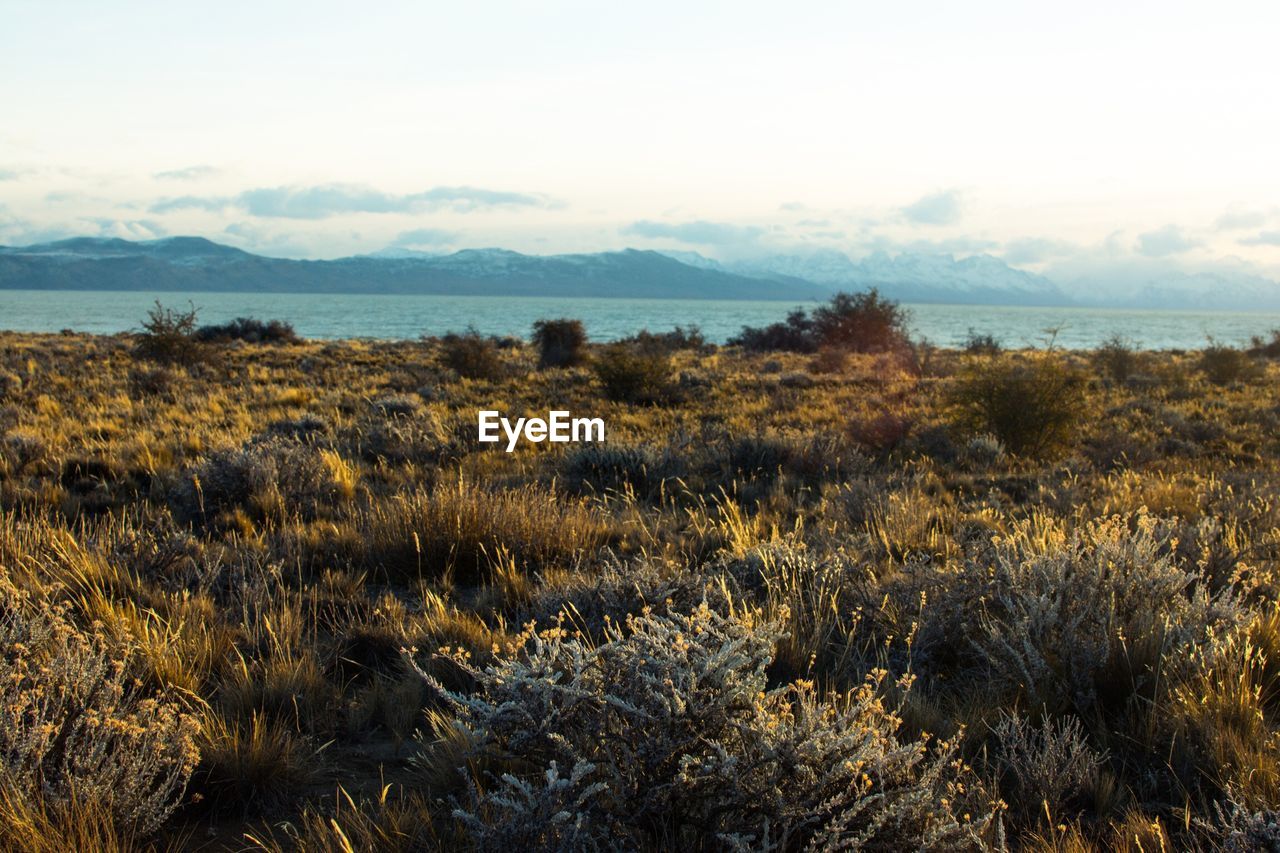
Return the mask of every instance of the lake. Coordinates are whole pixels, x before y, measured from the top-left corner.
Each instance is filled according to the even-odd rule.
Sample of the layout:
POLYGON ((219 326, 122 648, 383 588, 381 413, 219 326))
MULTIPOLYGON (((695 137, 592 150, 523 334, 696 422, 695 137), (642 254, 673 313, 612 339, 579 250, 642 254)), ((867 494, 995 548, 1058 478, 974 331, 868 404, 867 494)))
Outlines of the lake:
MULTIPOLYGON (((632 334, 642 328, 660 332, 681 325, 699 325, 709 341, 722 342, 746 325, 760 326, 782 319, 795 304, 779 301, 683 300, 413 295, 107 292, 0 290, 0 329, 50 332, 66 328, 104 334, 137 329, 156 299, 170 306, 195 305, 202 323, 222 322, 241 316, 287 320, 303 336, 317 338, 365 337, 401 340, 473 327, 486 334, 527 336, 535 319, 571 317, 583 320, 592 340, 605 341, 632 334)), ((1235 346, 1280 327, 1280 312, 1217 312, 919 304, 909 306, 912 332, 942 346, 960 345, 972 331, 992 335, 1006 347, 1044 346, 1049 328, 1057 328, 1056 345, 1068 348, 1092 348, 1117 333, 1143 349, 1201 348, 1209 338, 1235 346)))

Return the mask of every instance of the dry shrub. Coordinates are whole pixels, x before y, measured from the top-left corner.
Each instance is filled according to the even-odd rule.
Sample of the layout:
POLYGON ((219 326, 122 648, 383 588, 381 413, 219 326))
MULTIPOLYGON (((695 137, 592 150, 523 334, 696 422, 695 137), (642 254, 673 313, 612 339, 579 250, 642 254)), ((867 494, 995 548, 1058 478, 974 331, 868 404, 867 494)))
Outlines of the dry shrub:
POLYGON ((0 836, 16 832, 10 821, 23 814, 40 815, 57 825, 81 809, 108 815, 116 828, 144 837, 157 830, 181 801, 197 758, 195 739, 199 727, 172 695, 145 692, 129 676, 126 655, 110 646, 102 635, 77 630, 64 612, 17 590, 6 580, 0 580, 0 770, 6 803, 0 810, 0 836))
POLYGON ((539 351, 539 366, 543 368, 570 367, 585 363, 587 355, 586 351, 587 335, 582 321, 564 318, 553 320, 538 320, 533 327, 532 341, 539 351))
POLYGON ((136 351, 139 356, 161 362, 187 364, 199 361, 206 356, 204 345, 195 336, 197 317, 197 310, 190 304, 187 311, 165 307, 157 300, 142 325, 142 331, 138 336, 136 351))
POLYGON ((566 487, 578 492, 628 491, 643 496, 650 496, 659 490, 667 480, 681 475, 684 466, 674 453, 661 451, 650 445, 611 443, 606 444, 592 443, 581 445, 567 453, 561 468, 566 487))
POLYGON ((171 496, 171 505, 184 519, 216 526, 227 522, 237 510, 248 513, 254 520, 279 519, 295 514, 306 519, 316 518, 323 509, 340 504, 353 496, 356 481, 353 469, 336 453, 320 450, 311 445, 273 436, 253 441, 240 448, 215 452, 196 468, 185 475, 171 496))
POLYGON ((655 404, 665 401, 671 394, 671 365, 669 356, 664 353, 644 350, 627 344, 618 343, 607 346, 597 355, 592 367, 603 388, 606 397, 612 401, 639 404, 655 404))
POLYGON ((897 740, 900 719, 880 696, 882 672, 848 694, 823 698, 808 681, 769 690, 765 673, 782 632, 778 625, 721 616, 704 604, 690 613, 644 614, 612 626, 595 646, 558 627, 528 636, 523 653, 481 669, 462 658, 455 660, 481 687, 474 695, 449 691, 426 676, 455 712, 458 737, 472 744, 472 758, 486 766, 508 766, 511 771, 472 780, 468 796, 454 811, 478 850, 630 848, 687 848, 712 841, 728 849, 853 848, 872 850, 979 848, 993 811, 968 769, 954 757, 955 744, 897 740))
POLYGON ((1250 355, 1245 351, 1219 344, 1212 343, 1202 351, 1198 361, 1198 367, 1208 380, 1215 385, 1227 385, 1257 378, 1261 371, 1250 355))
POLYGON ((490 338, 486 338, 473 328, 462 334, 451 333, 440 339, 442 358, 446 366, 460 376, 471 379, 494 381, 501 378, 506 373, 497 343, 490 338))
POLYGON ((1118 334, 1105 341, 1094 353, 1093 360, 1099 371, 1114 382, 1122 384, 1128 382, 1141 368, 1142 359, 1131 343, 1118 334))
POLYGON ((856 445, 875 453, 888 453, 898 448, 906 441, 914 426, 914 419, 908 415, 886 411, 881 411, 868 417, 851 419, 848 426, 849 436, 856 445))

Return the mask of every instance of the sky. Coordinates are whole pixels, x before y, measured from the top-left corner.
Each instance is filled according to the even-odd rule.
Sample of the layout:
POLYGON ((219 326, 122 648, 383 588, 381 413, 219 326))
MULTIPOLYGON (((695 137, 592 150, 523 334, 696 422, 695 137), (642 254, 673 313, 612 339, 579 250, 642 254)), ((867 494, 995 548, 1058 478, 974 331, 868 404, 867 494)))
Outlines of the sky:
POLYGON ((0 0, 0 244, 19 245, 81 234, 147 239, 192 233, 270 256, 328 258, 397 246, 433 252, 492 245, 540 254, 634 247, 694 251, 724 260, 834 248, 857 258, 873 251, 988 252, 1024 269, 1065 275, 1109 267, 1233 269, 1280 278, 1280 50, 1280 5, 1269 2, 861 2, 448 2, 97 2, 0 0))

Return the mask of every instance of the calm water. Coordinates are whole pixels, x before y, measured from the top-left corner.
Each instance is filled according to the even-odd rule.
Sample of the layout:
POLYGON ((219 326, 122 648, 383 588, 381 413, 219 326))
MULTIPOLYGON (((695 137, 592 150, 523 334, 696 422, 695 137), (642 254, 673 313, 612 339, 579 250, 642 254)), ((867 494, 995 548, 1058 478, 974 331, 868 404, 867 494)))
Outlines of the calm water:
MULTIPOLYGON (((241 316, 288 320, 302 336, 318 338, 366 337, 396 339, 461 330, 472 324, 482 333, 527 336, 534 320, 566 316, 583 319, 593 340, 611 340, 644 328, 659 332, 680 325, 698 324, 710 341, 722 342, 746 325, 762 325, 782 319, 794 305, 787 302, 408 295, 354 295, 103 292, 0 290, 0 330, 55 331, 62 329, 106 333, 136 329, 156 299, 167 305, 186 307, 188 299, 198 308, 201 323, 221 322, 241 316)), ((969 330, 992 335, 1006 347, 1043 346, 1048 328, 1058 327, 1057 346, 1088 349, 1118 333, 1144 348, 1201 348, 1210 336, 1221 343, 1239 344, 1280 327, 1280 312, 1212 312, 934 305, 910 305, 912 331, 939 345, 956 346, 968 338, 969 330)))

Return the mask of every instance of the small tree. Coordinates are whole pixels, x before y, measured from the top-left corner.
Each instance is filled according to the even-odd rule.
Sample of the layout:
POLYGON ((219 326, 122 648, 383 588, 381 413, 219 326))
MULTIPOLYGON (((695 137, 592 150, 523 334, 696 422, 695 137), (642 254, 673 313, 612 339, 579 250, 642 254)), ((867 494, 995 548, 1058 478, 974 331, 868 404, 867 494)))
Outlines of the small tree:
POLYGON ((812 314, 814 331, 821 346, 831 346, 855 352, 879 352, 894 351, 904 348, 908 341, 906 329, 907 313, 896 302, 884 298, 874 288, 866 292, 855 294, 837 293, 828 304, 815 309, 812 314))
POLYGON ((532 339, 539 351, 539 368, 570 367, 585 363, 587 338, 582 320, 564 318, 551 320, 540 320, 534 323, 532 339))

